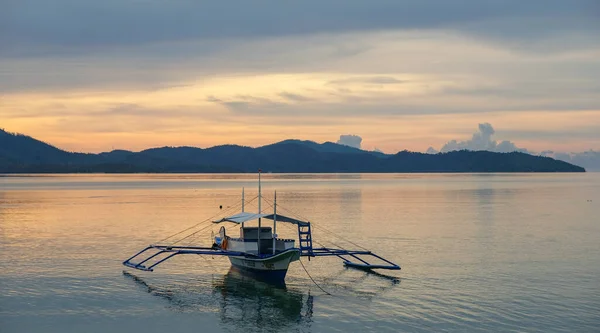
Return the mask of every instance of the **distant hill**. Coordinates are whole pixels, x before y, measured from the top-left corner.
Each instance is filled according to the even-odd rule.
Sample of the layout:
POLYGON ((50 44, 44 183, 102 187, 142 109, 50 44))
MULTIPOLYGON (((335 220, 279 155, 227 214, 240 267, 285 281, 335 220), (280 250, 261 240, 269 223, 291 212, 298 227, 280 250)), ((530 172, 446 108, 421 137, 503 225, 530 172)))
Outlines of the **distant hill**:
POLYGON ((369 153, 375 156, 381 157, 385 157, 387 155, 379 152, 371 151, 368 152, 357 148, 339 144, 331 142, 327 142, 320 144, 313 141, 303 140, 289 139, 274 144, 272 145, 285 144, 297 144, 306 146, 310 148, 319 152, 332 153, 352 153, 356 154, 361 153, 369 153))
POLYGON ((102 172, 115 173, 148 172, 154 173, 165 172, 181 173, 194 172, 206 173, 233 172, 255 172, 259 169, 268 172, 285 173, 362 172, 366 173, 401 172, 586 172, 583 168, 547 157, 534 156, 520 152, 506 153, 496 153, 485 151, 459 151, 436 154, 427 154, 404 151, 396 154, 387 154, 366 151, 330 142, 320 144, 312 141, 288 140, 256 148, 233 145, 223 145, 204 149, 192 147, 165 147, 148 149, 140 152, 118 150, 97 154, 74 153, 65 151, 25 135, 10 133, 0 129, 0 173, 55 173, 78 172, 102 172))

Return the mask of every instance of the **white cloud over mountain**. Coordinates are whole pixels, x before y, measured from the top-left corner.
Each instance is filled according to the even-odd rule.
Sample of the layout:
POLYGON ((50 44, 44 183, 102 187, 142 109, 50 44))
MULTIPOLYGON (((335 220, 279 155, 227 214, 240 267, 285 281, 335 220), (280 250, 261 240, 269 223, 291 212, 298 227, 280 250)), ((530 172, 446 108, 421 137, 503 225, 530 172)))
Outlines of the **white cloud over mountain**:
POLYGON ((362 141, 362 137, 361 137, 357 135, 347 134, 349 135, 340 135, 340 139, 336 142, 339 144, 348 146, 360 149, 362 141))
POLYGON ((492 136, 496 133, 492 125, 488 123, 481 123, 478 128, 478 132, 474 133, 470 140, 462 141, 452 140, 446 143, 440 150, 440 152, 446 152, 458 150, 469 150, 476 151, 483 150, 497 152, 512 152, 514 151, 527 152, 527 150, 522 148, 518 148, 512 141, 497 141, 492 139, 492 136))
POLYGON ((480 123, 478 126, 478 131, 473 134, 471 139, 463 141, 456 140, 452 140, 446 143, 439 151, 432 147, 427 148, 426 154, 435 154, 439 152, 447 152, 459 150, 485 151, 500 152, 504 153, 517 151, 537 155, 549 157, 584 167, 589 171, 596 171, 600 170, 600 151, 590 150, 582 152, 571 152, 567 153, 548 150, 537 153, 524 148, 520 148, 513 142, 506 140, 499 142, 491 138, 496 133, 492 125, 488 123, 480 123))

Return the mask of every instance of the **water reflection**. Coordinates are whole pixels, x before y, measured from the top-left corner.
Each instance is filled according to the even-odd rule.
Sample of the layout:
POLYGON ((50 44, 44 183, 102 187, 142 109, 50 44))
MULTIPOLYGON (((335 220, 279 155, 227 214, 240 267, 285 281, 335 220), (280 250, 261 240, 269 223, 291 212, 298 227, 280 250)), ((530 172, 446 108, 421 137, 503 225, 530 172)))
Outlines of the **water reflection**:
POLYGON ((389 292, 401 283, 401 279, 398 277, 378 272, 374 270, 369 271, 365 271, 358 269, 344 267, 336 273, 322 279, 322 287, 333 295, 341 297, 359 297, 361 300, 372 301, 379 298, 389 292))
POLYGON ((251 327, 266 330, 279 331, 284 328, 288 329, 297 326, 309 326, 312 319, 313 307, 313 299, 311 295, 306 296, 306 308, 303 314, 304 302, 302 293, 288 289, 283 285, 276 286, 264 283, 243 275, 234 270, 230 270, 224 278, 213 282, 213 288, 220 294, 220 317, 223 324, 241 329, 251 327))
POLYGON ((339 208, 341 213, 344 218, 360 218, 362 213, 362 202, 363 204, 362 195, 362 188, 352 189, 342 188, 339 197, 339 208))
POLYGON ((136 283, 146 289, 148 293, 167 300, 171 309, 184 312, 212 312, 218 308, 218 315, 225 330, 278 332, 284 330, 296 329, 302 331, 306 331, 312 323, 313 306, 313 298, 310 294, 306 295, 299 291, 287 288, 285 284, 275 285, 265 283, 239 273, 232 268, 225 276, 213 278, 207 286, 205 280, 194 285, 188 282, 180 285, 176 283, 155 284, 146 282, 143 278, 124 271, 124 276, 131 279, 136 283))

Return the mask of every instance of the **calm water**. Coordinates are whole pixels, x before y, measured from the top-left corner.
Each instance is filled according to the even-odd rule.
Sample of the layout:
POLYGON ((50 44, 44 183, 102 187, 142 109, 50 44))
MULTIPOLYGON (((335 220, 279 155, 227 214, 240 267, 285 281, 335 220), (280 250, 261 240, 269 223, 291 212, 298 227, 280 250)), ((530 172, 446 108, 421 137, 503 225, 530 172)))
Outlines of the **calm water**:
MULTIPOLYGON (((179 256, 150 273, 126 270, 120 262, 144 246, 201 221, 238 202, 241 187, 246 187, 247 198, 256 195, 254 175, 87 175, 0 177, 0 332, 256 332, 400 331, 417 332, 443 331, 598 332, 600 325, 600 173, 580 174, 390 175, 265 175, 263 184, 264 192, 269 198, 277 188, 279 204, 315 222, 314 240, 349 247, 349 243, 332 237, 330 230, 397 262, 404 269, 381 276, 344 268, 338 259, 324 258, 303 262, 313 277, 331 296, 316 288, 297 261, 289 270, 286 289, 275 288, 230 272, 228 259, 196 256, 179 256)), ((210 244, 210 229, 190 241, 195 244, 210 244)), ((293 230, 280 227, 280 235, 294 236, 293 230)))

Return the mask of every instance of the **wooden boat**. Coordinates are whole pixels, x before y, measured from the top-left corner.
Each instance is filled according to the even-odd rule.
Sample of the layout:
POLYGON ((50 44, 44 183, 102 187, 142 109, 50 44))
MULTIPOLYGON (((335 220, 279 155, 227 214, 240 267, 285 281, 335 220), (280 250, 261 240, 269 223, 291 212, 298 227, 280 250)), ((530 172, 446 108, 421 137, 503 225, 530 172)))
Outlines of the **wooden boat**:
POLYGON ((345 266, 365 270, 379 269, 392 270, 400 270, 400 266, 368 250, 351 250, 340 248, 313 247, 311 222, 277 214, 277 196, 275 192, 273 204, 273 213, 265 214, 261 208, 262 197, 260 175, 259 171, 258 180, 258 213, 246 212, 245 207, 244 191, 242 191, 241 212, 212 221, 212 223, 234 223, 240 225, 240 237, 231 237, 226 234, 226 228, 222 225, 211 247, 186 246, 176 245, 178 243, 150 245, 124 261, 123 265, 132 268, 145 271, 153 271, 155 267, 176 255, 189 254, 219 256, 227 256, 233 267, 263 280, 279 283, 284 281, 289 265, 303 257, 313 258, 318 257, 331 256, 340 258, 345 266), (295 239, 279 239, 276 232, 278 223, 285 223, 297 226, 298 236, 298 246, 295 239), (272 226, 263 226, 263 220, 272 220, 272 226), (247 226, 252 221, 258 221, 258 226, 247 226), (379 263, 371 263, 374 259, 379 263))

